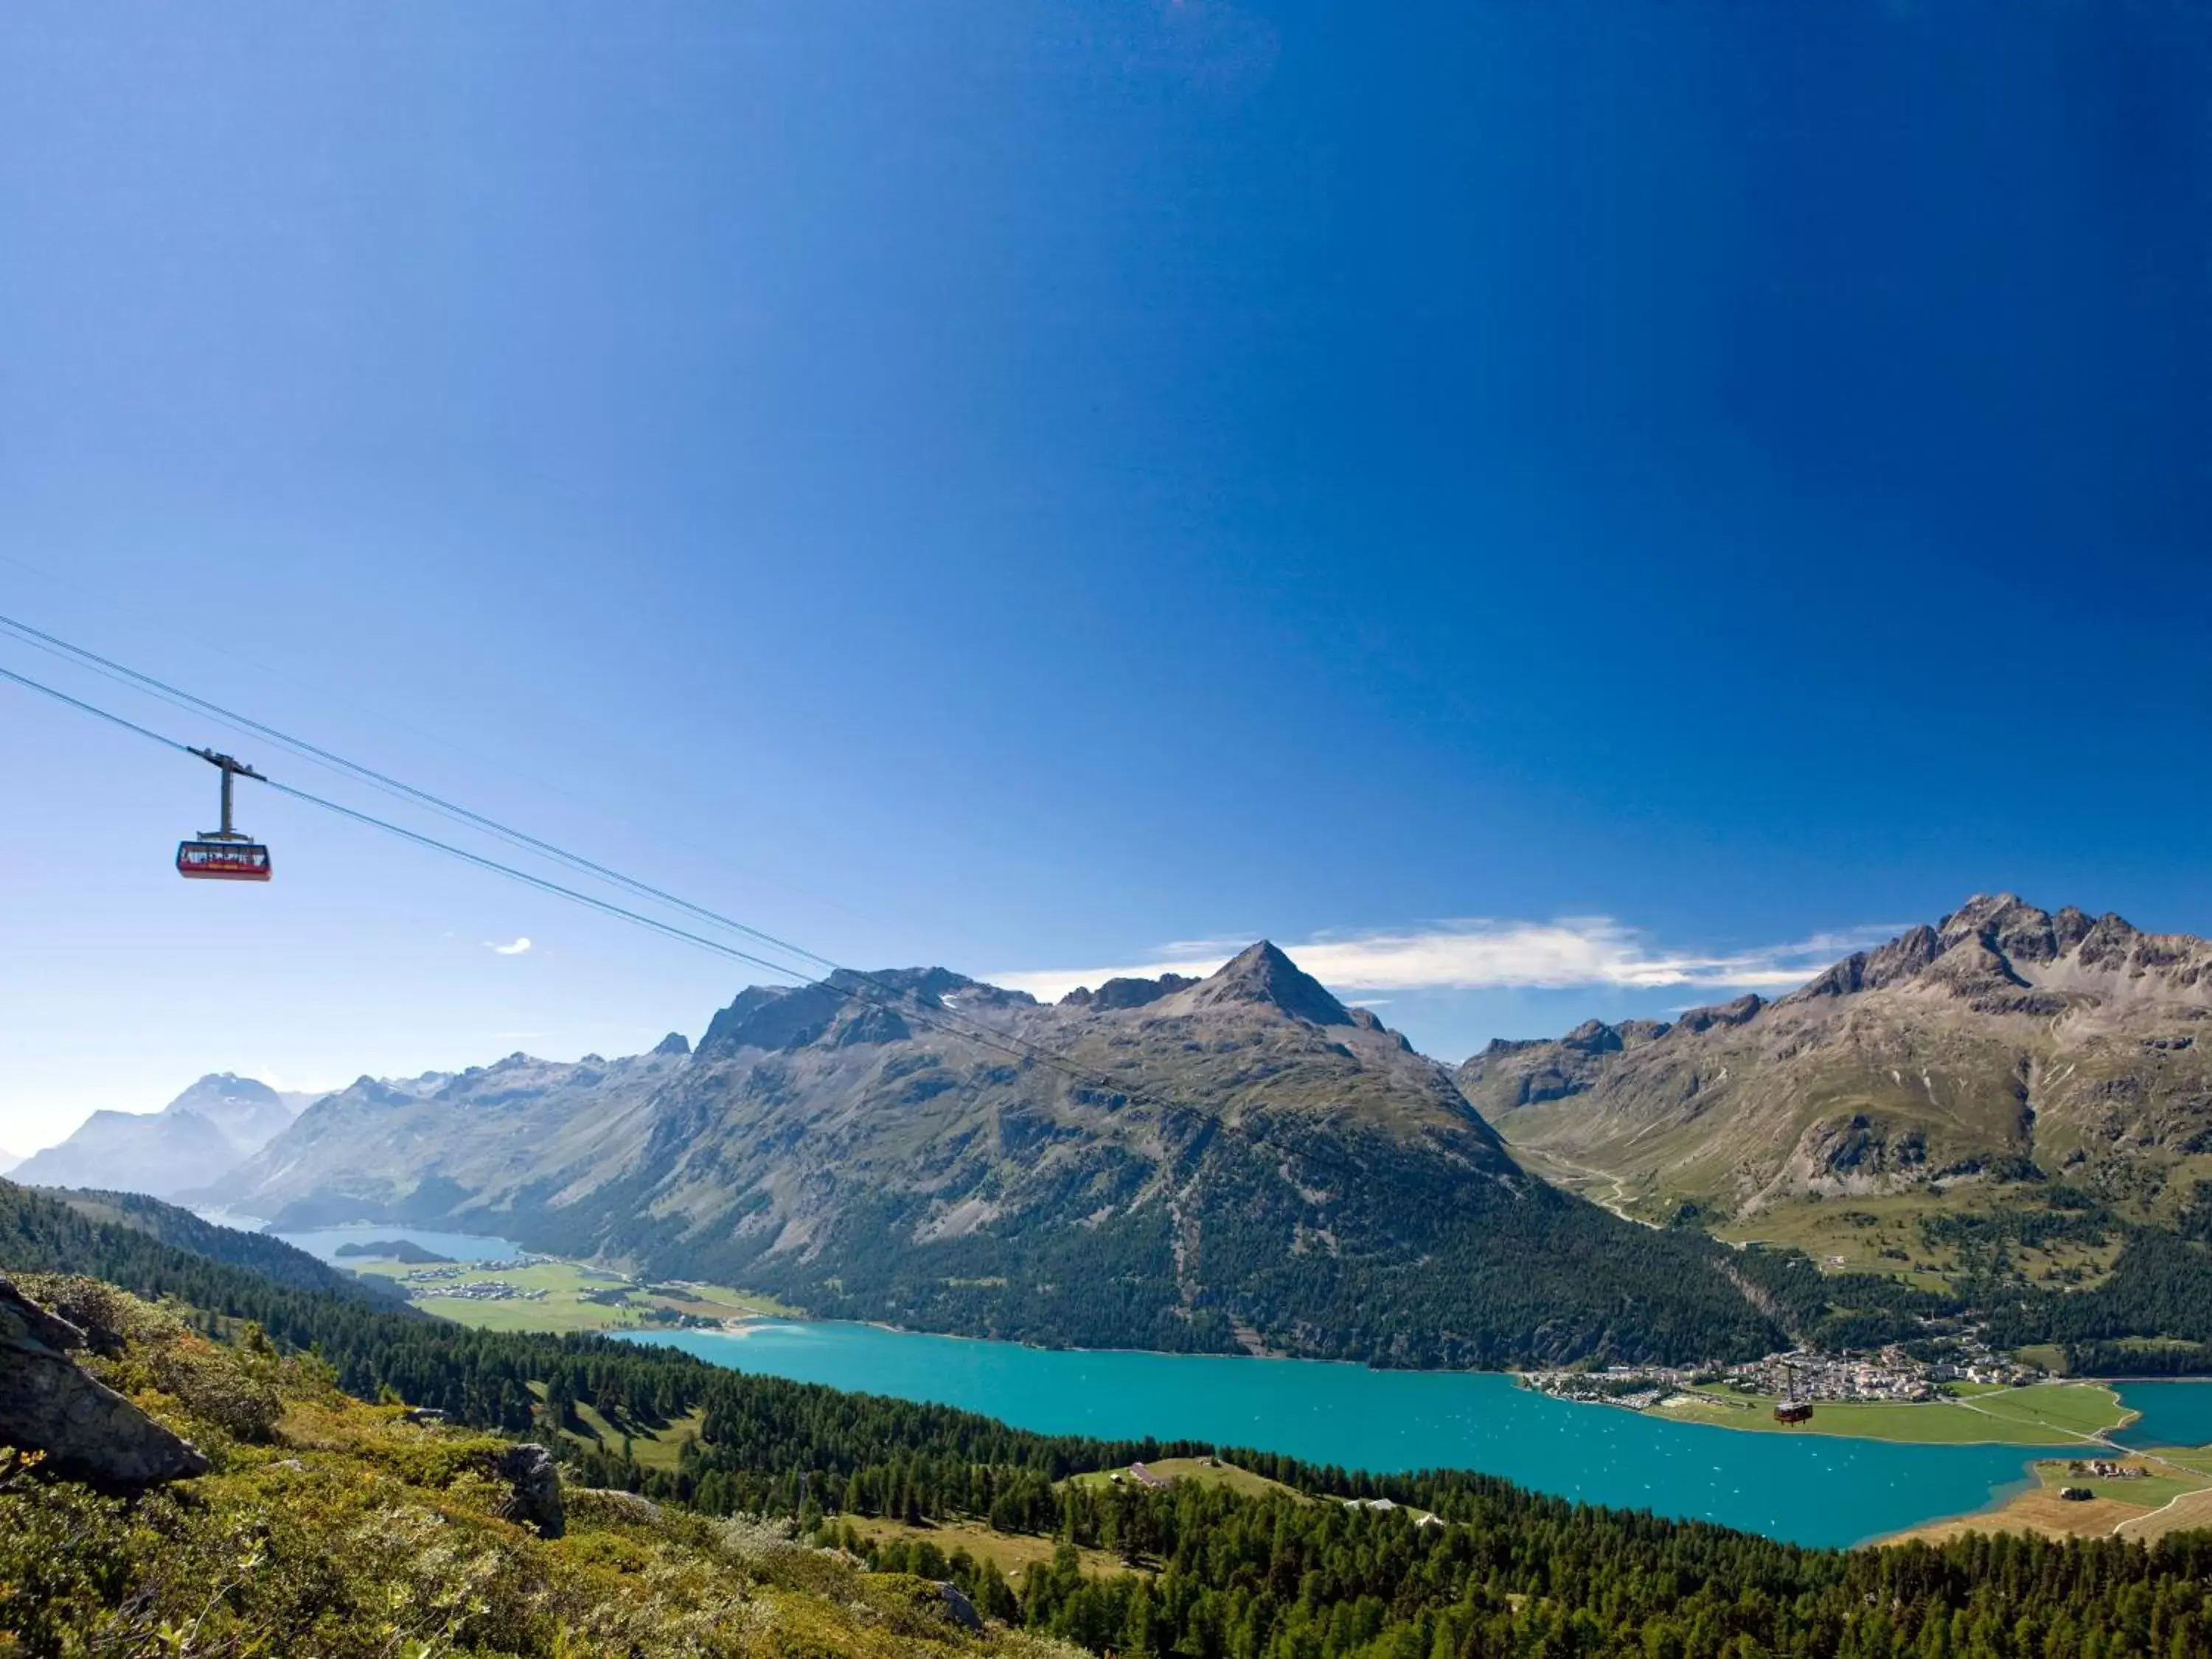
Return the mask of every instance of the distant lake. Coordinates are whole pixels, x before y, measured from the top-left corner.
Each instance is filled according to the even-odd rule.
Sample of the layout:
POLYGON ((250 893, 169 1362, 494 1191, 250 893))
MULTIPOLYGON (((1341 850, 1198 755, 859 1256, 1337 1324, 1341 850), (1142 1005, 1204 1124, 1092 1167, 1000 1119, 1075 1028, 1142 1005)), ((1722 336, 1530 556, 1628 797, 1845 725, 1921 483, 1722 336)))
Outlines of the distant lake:
POLYGON ((2025 1484, 2027 1462, 2051 1451, 2006 1445, 1910 1445, 1831 1437, 1743 1432, 1553 1400, 1495 1373, 1375 1371, 1354 1364, 1115 1352, 1047 1351, 1005 1343, 891 1332, 849 1322, 760 1322, 739 1334, 714 1332, 624 1333, 632 1340, 669 1346, 741 1370, 966 1408, 1034 1431, 1112 1438, 1196 1439, 1380 1473, 1441 1468, 1478 1470, 1568 1498, 1706 1520, 1808 1545, 1848 1546, 1985 1505, 2025 1484))
MULTIPOLYGON (((509 1240, 490 1236, 443 1231, 395 1224, 367 1223, 317 1229, 277 1231, 270 1235, 325 1261, 349 1267, 362 1258, 338 1259, 336 1253, 341 1245, 408 1240, 429 1251, 460 1262, 508 1259, 525 1254, 523 1247, 509 1240)), ((199 1212, 204 1220, 245 1231, 264 1231, 265 1224, 260 1218, 234 1212, 210 1210, 199 1212)))

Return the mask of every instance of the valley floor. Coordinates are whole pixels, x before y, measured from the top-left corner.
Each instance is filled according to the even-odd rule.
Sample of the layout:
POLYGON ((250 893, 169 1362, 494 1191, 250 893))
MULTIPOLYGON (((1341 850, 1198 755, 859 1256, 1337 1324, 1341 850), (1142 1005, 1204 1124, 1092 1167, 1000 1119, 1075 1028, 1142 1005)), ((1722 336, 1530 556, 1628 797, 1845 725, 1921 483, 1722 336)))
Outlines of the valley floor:
POLYGON ((473 1328, 501 1331, 559 1334, 680 1328, 686 1324, 719 1327, 789 1312, 772 1298, 727 1287, 684 1282, 646 1280, 580 1262, 535 1256, 521 1263, 456 1262, 426 1266, 379 1259, 345 1262, 356 1272, 392 1279, 424 1311, 473 1328))

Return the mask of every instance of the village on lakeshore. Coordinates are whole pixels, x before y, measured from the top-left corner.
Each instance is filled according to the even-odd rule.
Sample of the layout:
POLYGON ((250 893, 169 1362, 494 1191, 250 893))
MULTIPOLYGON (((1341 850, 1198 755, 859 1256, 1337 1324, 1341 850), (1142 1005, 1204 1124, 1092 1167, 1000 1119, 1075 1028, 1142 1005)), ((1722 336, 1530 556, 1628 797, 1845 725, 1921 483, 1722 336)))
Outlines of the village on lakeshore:
POLYGON ((471 1273, 489 1274, 525 1269, 540 1259, 524 1255, 514 1259, 412 1268, 397 1276, 410 1301, 432 1297, 479 1301, 545 1301, 550 1293, 547 1287, 520 1285, 509 1279, 491 1277, 469 1278, 471 1273))
MULTIPOLYGON (((1917 1406, 1958 1402, 2046 1381, 2045 1372, 1990 1349, 1973 1334, 1949 1337, 1928 1358, 1894 1344, 1871 1353, 1832 1353, 1808 1349, 1777 1352, 1743 1364, 1694 1368, 1641 1365, 1540 1370, 1520 1373, 1523 1385, 1564 1400, 1605 1404, 1741 1427, 1808 1425, 1821 1405, 1861 1407, 1917 1406)), ((2062 1431, 2073 1438, 2089 1438, 2106 1425, 2069 1425, 2062 1431)), ((1866 1432, 1875 1419, 1861 1411, 1852 1415, 1854 1431, 1866 1432)), ((1992 1429, 1990 1438, 2007 1437, 1992 1429)))

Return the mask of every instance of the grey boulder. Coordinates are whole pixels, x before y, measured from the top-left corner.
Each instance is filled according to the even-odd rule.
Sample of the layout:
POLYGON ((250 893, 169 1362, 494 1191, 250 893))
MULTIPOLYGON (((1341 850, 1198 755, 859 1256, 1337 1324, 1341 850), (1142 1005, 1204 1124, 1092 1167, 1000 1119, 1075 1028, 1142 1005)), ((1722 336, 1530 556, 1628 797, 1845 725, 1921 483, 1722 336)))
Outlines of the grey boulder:
POLYGON ((83 1332, 25 1297, 10 1280, 0 1277, 0 1443, 44 1454, 50 1472, 112 1492, 131 1492, 204 1474, 209 1461, 194 1445, 160 1425, 127 1400, 82 1370, 66 1356, 87 1345, 83 1332))
POLYGON ((566 1525, 556 1465, 550 1453, 543 1446, 525 1443, 512 1447, 500 1456, 498 1475, 510 1484, 510 1495, 498 1510, 502 1518, 532 1527, 544 1539, 562 1537, 566 1525))

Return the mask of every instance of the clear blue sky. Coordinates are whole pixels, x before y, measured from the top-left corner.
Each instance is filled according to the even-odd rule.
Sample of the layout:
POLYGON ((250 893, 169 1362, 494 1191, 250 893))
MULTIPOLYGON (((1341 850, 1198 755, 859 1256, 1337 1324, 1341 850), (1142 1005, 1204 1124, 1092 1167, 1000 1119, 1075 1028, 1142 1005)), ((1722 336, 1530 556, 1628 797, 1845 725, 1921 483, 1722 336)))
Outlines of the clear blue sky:
MULTIPOLYGON (((854 961, 1045 974, 1200 957, 1176 942, 1334 939, 1339 981, 1433 1052, 1729 994, 1820 955, 1808 939, 1931 917, 1980 888, 2212 932, 2205 758, 2212 444, 2212 13, 2197 5, 1495 4, 1367 8, 980 0, 957 5, 10 6, 0 30, 0 608, 854 961)), ((266 891, 179 882, 169 844, 212 813, 206 770, 1 685, 0 1146, 51 1141, 93 1106, 153 1107, 206 1069, 267 1072, 290 1085, 696 1034, 746 972, 251 793, 245 821, 277 848, 266 891)), ((0 661, 278 768, 256 747, 0 642, 0 661)))

